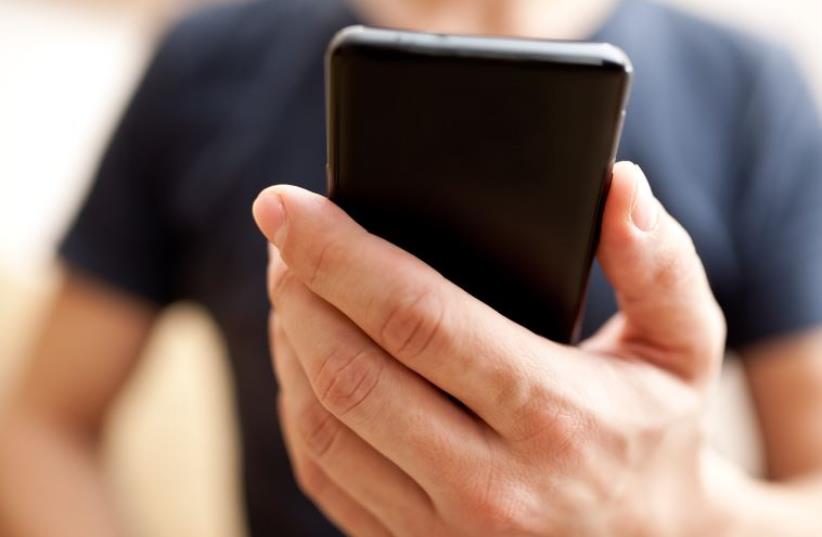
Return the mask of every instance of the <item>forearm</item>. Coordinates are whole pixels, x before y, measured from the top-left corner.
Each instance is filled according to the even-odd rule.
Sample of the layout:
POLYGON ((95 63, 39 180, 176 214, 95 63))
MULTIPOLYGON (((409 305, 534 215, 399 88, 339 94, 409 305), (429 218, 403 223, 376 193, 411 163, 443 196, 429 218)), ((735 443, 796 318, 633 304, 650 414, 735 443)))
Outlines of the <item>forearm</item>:
POLYGON ((106 496, 93 444, 88 438, 40 417, 25 416, 18 413, 5 421, 0 438, 0 532, 3 536, 50 537, 70 536, 103 537, 119 535, 113 511, 106 496))

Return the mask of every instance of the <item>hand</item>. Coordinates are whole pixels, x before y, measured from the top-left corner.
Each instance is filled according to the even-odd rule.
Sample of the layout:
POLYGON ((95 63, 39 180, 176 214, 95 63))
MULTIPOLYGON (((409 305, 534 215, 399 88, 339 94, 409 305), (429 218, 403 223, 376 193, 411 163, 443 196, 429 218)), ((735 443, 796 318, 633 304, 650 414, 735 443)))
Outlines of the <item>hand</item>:
POLYGON ((272 244, 269 277, 274 364, 281 385, 280 410, 292 461, 300 486, 337 525, 353 536, 460 536, 715 535, 720 516, 712 503, 702 422, 705 397, 716 379, 724 345, 724 321, 689 237, 654 198, 642 172, 631 163, 617 164, 603 219, 599 261, 617 293, 620 310, 596 335, 576 348, 550 342, 509 321, 450 282, 413 256, 366 232, 327 199, 295 187, 277 185, 264 191, 253 206, 257 223, 272 244))

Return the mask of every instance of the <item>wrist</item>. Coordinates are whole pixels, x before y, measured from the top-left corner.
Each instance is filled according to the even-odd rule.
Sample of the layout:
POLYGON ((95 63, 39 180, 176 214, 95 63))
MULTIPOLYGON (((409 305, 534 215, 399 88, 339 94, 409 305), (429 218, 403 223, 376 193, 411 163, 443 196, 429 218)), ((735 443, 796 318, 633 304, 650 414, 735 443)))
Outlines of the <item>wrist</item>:
POLYGON ((703 519, 705 526, 701 535, 714 535, 718 537, 734 537, 748 535, 743 526, 745 519, 744 513, 748 510, 747 506, 751 503, 751 496, 758 485, 756 481, 736 466, 722 457, 712 449, 706 448, 703 453, 701 467, 701 479, 705 493, 706 515, 703 519))
POLYGON ((633 487, 628 501, 617 510, 616 522, 608 533, 612 535, 691 537, 701 537, 707 535, 714 537, 733 537, 744 534, 737 529, 738 514, 741 509, 733 499, 742 490, 746 490, 745 482, 749 479, 727 462, 710 450, 683 446, 689 454, 680 459, 691 461, 675 469, 670 468, 670 458, 650 464, 658 467, 649 472, 650 481, 642 480, 633 487))
POLYGON ((782 537, 809 537, 818 535, 822 520, 818 514, 822 489, 822 484, 802 487, 797 484, 771 483, 753 478, 713 452, 706 459, 704 476, 713 518, 703 535, 715 535, 719 537, 754 537, 778 535, 782 537))

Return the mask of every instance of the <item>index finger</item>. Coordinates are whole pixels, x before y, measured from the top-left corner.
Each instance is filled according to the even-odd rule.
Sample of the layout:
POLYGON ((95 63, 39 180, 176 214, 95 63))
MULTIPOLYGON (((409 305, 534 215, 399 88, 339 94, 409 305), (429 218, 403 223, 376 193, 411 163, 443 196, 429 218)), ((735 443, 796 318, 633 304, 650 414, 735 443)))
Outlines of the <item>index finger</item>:
POLYGON ((293 186, 279 185, 263 191, 254 204, 254 215, 261 230, 278 249, 291 271, 315 293, 339 309, 392 356, 462 402, 495 429, 503 433, 517 423, 516 414, 534 402, 533 368, 546 363, 535 356, 539 338, 472 297, 417 258, 367 231, 350 219, 341 209, 325 198, 293 186))

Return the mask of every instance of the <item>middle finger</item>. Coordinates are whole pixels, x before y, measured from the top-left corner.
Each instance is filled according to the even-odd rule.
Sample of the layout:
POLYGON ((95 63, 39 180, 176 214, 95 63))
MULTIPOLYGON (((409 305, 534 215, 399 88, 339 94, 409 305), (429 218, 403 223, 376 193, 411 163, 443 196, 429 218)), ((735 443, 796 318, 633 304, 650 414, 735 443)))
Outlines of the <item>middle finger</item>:
POLYGON ((345 316, 305 287, 299 280, 286 274, 275 295, 275 311, 320 404, 360 437, 407 473, 431 495, 450 490, 447 484, 463 482, 476 474, 476 468, 484 466, 488 454, 481 430, 487 426, 470 416, 429 383, 390 357, 345 316))
POLYGON ((287 444, 294 446, 291 453, 296 468, 300 459, 307 458, 339 489, 373 515, 397 537, 405 535, 425 535, 425 524, 434 519, 430 500, 420 486, 399 468, 356 435, 319 404, 292 347, 276 320, 272 327, 276 359, 276 369, 281 388, 281 413, 287 444))

